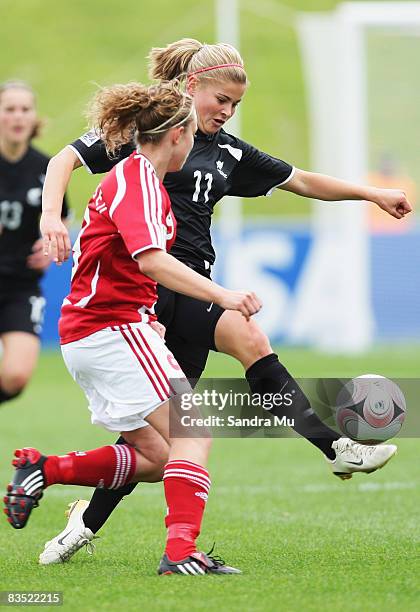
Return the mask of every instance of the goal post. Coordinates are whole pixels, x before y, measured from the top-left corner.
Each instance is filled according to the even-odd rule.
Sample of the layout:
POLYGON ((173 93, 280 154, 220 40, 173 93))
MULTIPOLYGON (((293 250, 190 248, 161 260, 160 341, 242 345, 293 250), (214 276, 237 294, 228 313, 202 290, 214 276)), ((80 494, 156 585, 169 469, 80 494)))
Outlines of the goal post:
MULTIPOLYGON (((329 174, 358 183, 365 183, 368 172, 368 123, 367 32, 374 28, 380 28, 389 33, 396 32, 416 36, 420 36, 420 2, 350 2, 341 4, 332 13, 315 13, 299 14, 297 22, 308 100, 311 167, 314 171, 329 174)), ((311 269, 306 271, 305 290, 307 294, 306 305, 300 300, 301 308, 293 334, 295 341, 309 337, 318 348, 344 352, 365 350, 371 345, 374 333, 370 280, 369 235, 366 204, 360 203, 327 203, 315 201, 313 209, 314 255, 311 259, 311 269)))

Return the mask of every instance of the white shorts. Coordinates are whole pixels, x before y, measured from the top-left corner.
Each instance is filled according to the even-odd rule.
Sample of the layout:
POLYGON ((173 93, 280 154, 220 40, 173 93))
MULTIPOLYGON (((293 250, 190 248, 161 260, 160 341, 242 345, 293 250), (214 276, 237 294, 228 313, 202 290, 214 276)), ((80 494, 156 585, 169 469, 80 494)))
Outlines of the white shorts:
POLYGON ((148 425, 144 418, 177 393, 190 391, 190 386, 174 357, 158 334, 147 323, 133 323, 114 327, 108 327, 82 339, 62 345, 61 349, 65 363, 71 375, 84 391, 89 403, 92 424, 100 425, 112 432, 130 431, 148 425))

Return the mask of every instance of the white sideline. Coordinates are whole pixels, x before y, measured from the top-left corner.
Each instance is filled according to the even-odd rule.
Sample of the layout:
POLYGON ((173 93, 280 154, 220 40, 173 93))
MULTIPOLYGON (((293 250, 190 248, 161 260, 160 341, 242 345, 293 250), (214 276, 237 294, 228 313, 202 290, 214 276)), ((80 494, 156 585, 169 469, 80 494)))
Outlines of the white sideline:
MULTIPOLYGON (((293 492, 309 494, 307 493, 318 494, 328 492, 352 492, 357 491, 365 493, 370 493, 400 490, 415 489, 420 486, 420 482, 412 481, 392 481, 383 483, 369 482, 364 482, 358 483, 355 487, 352 482, 347 488, 345 483, 336 483, 326 484, 322 483, 310 484, 294 487, 287 487, 280 485, 248 485, 240 486, 236 485, 230 486, 214 486, 215 495, 228 495, 244 493, 251 495, 259 495, 273 493, 283 493, 287 495, 293 492)), ((59 488, 52 488, 46 492, 46 497, 57 497, 61 498, 66 497, 72 500, 78 498, 85 499, 89 499, 93 491, 91 488, 63 486, 59 488)), ((140 486, 134 491, 134 495, 151 496, 163 495, 163 491, 161 486, 140 486)))

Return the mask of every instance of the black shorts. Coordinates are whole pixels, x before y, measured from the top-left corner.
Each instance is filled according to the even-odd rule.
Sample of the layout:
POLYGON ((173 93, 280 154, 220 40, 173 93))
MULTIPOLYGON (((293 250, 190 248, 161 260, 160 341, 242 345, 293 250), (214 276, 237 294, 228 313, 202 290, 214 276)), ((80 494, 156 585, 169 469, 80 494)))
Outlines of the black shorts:
POLYGON ((31 287, 26 289, 13 289, 9 291, 2 291, 0 294, 0 335, 9 332, 26 332, 39 336, 42 330, 45 306, 46 301, 38 287, 31 287))
POLYGON ((225 310, 219 306, 188 297, 172 291, 164 287, 158 286, 158 300, 156 310, 159 322, 166 326, 166 344, 174 355, 188 379, 199 379, 206 365, 209 350, 217 350, 214 341, 215 330, 218 320, 225 310))

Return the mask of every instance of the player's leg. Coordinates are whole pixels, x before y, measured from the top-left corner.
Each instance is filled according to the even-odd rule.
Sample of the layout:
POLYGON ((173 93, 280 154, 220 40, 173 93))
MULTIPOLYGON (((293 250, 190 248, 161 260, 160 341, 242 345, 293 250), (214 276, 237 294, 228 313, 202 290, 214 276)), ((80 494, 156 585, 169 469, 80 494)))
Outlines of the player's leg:
POLYGON ((33 508, 37 507, 45 489, 55 484, 71 484, 81 486, 96 486, 100 483, 104 487, 113 489, 130 482, 137 468, 137 451, 129 445, 110 445, 88 451, 77 451, 62 455, 42 455, 37 449, 31 448, 16 449, 13 463, 15 470, 13 479, 7 488, 7 493, 4 499, 9 523, 16 529, 24 528, 33 508))
MULTIPOLYGON (((129 495, 136 487, 138 483, 130 483, 116 490, 110 490, 102 488, 96 488, 88 506, 84 505, 81 520, 92 532, 96 534, 125 496, 129 495)), ((168 334, 166 338, 166 345, 174 355, 182 370, 193 386, 200 377, 204 369, 209 351, 203 347, 189 344, 177 336, 168 334)), ((156 469, 160 469, 167 462, 168 452, 168 445, 159 434, 150 427, 146 427, 141 432, 143 436, 137 440, 136 447, 147 459, 152 452, 156 455, 155 459, 156 469)), ((125 440, 122 436, 117 439, 116 444, 124 444, 125 440)), ((141 477, 140 481, 148 481, 141 477)))
MULTIPOLYGON (((117 489, 97 488, 90 503, 85 500, 77 500, 71 503, 67 512, 68 522, 62 531, 46 543, 43 550, 39 556, 39 564, 46 565, 66 562, 86 545, 88 552, 92 552, 93 548, 88 545, 122 499, 132 491, 138 483, 130 482, 117 489), (72 534, 71 538, 67 537, 70 532, 72 534)), ((130 442, 139 452, 137 456, 138 474, 138 481, 153 482, 162 480, 163 469, 168 459, 169 447, 166 441, 151 426, 147 425, 136 430, 136 436, 131 432, 130 442)), ((121 435, 117 444, 128 444, 121 435)))
MULTIPOLYGON (((41 564, 59 563, 69 560, 86 542, 85 531, 87 527, 92 536, 98 532, 122 500, 134 490, 138 483, 129 483, 115 490, 96 488, 89 503, 84 500, 80 500, 81 503, 73 502, 70 509, 68 522, 63 531, 45 544, 44 550, 40 555, 39 560, 41 564), (67 540, 60 544, 62 537, 72 526, 77 526, 82 544, 79 548, 69 545, 67 540)), ((189 342, 170 332, 172 327, 167 327, 166 344, 193 387, 200 377, 207 361, 209 349, 189 342)), ((137 440, 136 447, 142 454, 148 456, 148 449, 159 454, 155 461, 160 465, 165 464, 168 456, 168 446, 164 439, 149 426, 141 429, 139 434, 144 436, 137 440)), ((165 311, 164 323, 170 326, 173 310, 169 312, 167 307, 165 311)), ((121 435, 115 444, 124 444, 125 440, 121 435)), ((173 309, 173 301, 169 305, 173 309)), ((166 298, 164 304, 168 304, 166 298)))
MULTIPOLYGON (((235 570, 196 550, 195 542, 200 530, 201 521, 210 484, 210 479, 205 468, 210 442, 207 438, 169 439, 169 408, 166 402, 158 408, 150 409, 144 417, 170 445, 170 459, 165 468, 164 474, 165 490, 169 511, 167 519, 168 537, 166 551, 160 566, 160 573, 190 573, 197 576, 206 573, 239 573, 235 570)), ((133 446, 116 445, 82 453, 71 453, 63 457, 41 457, 35 450, 25 451, 18 458, 19 464, 13 488, 8 497, 20 504, 25 495, 39 498, 38 492, 54 483, 87 484, 100 478, 104 487, 114 487, 139 478, 139 457, 133 446), (29 461, 31 472, 22 474, 29 461), (117 460, 116 465, 111 450, 115 453, 117 460), (24 465, 20 463, 23 457, 24 465), (20 485, 24 490, 19 490, 20 485)), ((168 379, 179 371, 165 347, 159 351, 169 358, 159 360, 168 379)), ((128 415, 124 418, 114 417, 114 423, 122 421, 130 426, 122 435, 131 444, 136 444, 138 432, 131 428, 132 418, 128 415)), ((107 419, 105 422, 110 429, 113 423, 107 414, 114 411, 112 406, 105 417, 97 405, 92 407, 96 420, 107 419)), ((17 528, 24 526, 24 520, 12 510, 9 518, 17 528)), ((150 341, 150 355, 159 355, 153 344, 154 339, 146 334, 145 341, 150 341)), ((81 360, 66 356, 70 371, 74 374, 74 364, 81 360)), ((89 400, 93 404, 93 394, 89 392, 89 400)), ((93 381, 90 375, 89 385, 93 381)), ((22 515, 27 511, 22 508, 22 515)), ((11 510, 10 502, 7 510, 11 510)))
POLYGON ((332 461, 336 455, 331 446, 340 436, 323 424, 311 408, 307 399, 297 383, 272 351, 268 338, 260 329, 254 320, 246 321, 242 315, 233 311, 226 311, 214 304, 210 304, 184 296, 177 296, 177 306, 170 329, 181 338, 194 337, 197 344, 231 355, 242 363, 252 392, 256 394, 275 393, 281 392, 286 382, 296 390, 293 416, 295 423, 295 430, 319 448, 332 461))
POLYGON ((246 321, 242 316, 236 317, 234 312, 225 311, 218 321, 215 331, 215 343, 218 350, 234 357, 241 362, 246 372, 246 377, 253 393, 262 395, 275 394, 293 391, 293 404, 287 412, 283 406, 274 408, 271 412, 279 416, 285 415, 294 419, 294 425, 293 429, 317 447, 331 460, 335 458, 335 452, 331 445, 340 438, 338 434, 323 424, 311 407, 309 401, 296 381, 274 353, 267 337, 262 331, 254 320, 246 321))
MULTIPOLYGON (((134 348, 134 339, 131 345, 126 336, 130 333, 134 335, 141 334, 149 335, 149 342, 156 343, 156 339, 160 340, 157 334, 147 326, 141 331, 134 326, 129 332, 118 328, 108 328, 95 333, 81 340, 64 345, 62 351, 65 362, 72 376, 83 389, 88 400, 93 424, 99 424, 110 431, 135 430, 145 427, 148 432, 147 423, 140 416, 149 405, 159 404, 166 400, 163 388, 164 383, 158 380, 160 387, 156 386, 153 378, 154 374, 147 375, 134 348)), ((148 455, 138 453, 143 479, 149 481, 160 479, 163 465, 167 456, 167 446, 158 435, 150 439, 150 435, 138 433, 139 444, 143 442, 148 455)), ((63 458, 49 459, 43 485, 47 486, 65 479, 77 478, 78 455, 71 454, 63 458), (67 463, 70 467, 66 473, 67 463)), ((110 459, 111 471, 116 459, 124 464, 118 468, 128 467, 131 449, 127 450, 126 445, 112 445, 105 453, 114 457, 114 462, 110 459)), ((96 474, 91 474, 90 453, 85 466, 86 485, 91 479, 94 487, 96 474)), ((132 480, 127 478, 122 482, 122 476, 118 480, 118 486, 111 486, 106 488, 118 488, 132 480)), ((33 463, 32 458, 23 458, 25 465, 33 463)))
MULTIPOLYGON (((165 467, 163 478, 165 495, 168 510, 165 520, 167 535, 165 550, 158 569, 158 574, 171 574, 202 575, 206 573, 222 573, 226 574, 241 573, 238 569, 229 566, 197 550, 196 541, 200 533, 202 520, 211 484, 210 477, 206 467, 211 444, 211 437, 194 437, 194 431, 189 437, 181 438, 170 437, 169 426, 169 411, 171 411, 171 419, 176 419, 179 412, 174 398, 171 403, 160 407, 146 418, 169 442, 170 447, 168 463, 165 467)), ((176 426, 172 421, 171 433, 176 426)))
POLYGON ((2 334, 1 339, 3 350, 3 354, 0 366, 0 403, 7 401, 16 397, 22 392, 33 374, 39 355, 40 342, 36 335, 25 332, 16 331, 2 334))
POLYGON ((37 362, 39 350, 39 334, 41 333, 45 306, 45 299, 41 294, 39 287, 35 286, 30 288, 17 291, 12 291, 6 295, 2 295, 0 299, 0 337, 3 349, 3 355, 0 364, 0 404, 16 397, 21 393, 31 377, 37 362))
MULTIPOLYGON (((90 501, 82 500, 77 500, 70 504, 67 514, 68 522, 62 531, 46 543, 39 557, 39 563, 44 565, 67 562, 83 547, 89 543, 105 523, 123 499, 133 491, 141 481, 152 481, 146 474, 139 477, 139 482, 131 482, 115 490, 102 488, 96 488, 90 501), (71 530, 75 537, 71 540, 62 538, 71 530)), ((136 440, 129 439, 140 453, 139 463, 141 467, 146 460, 152 460, 154 465, 154 475, 156 481, 161 480, 163 475, 163 469, 168 460, 169 452, 169 446, 167 441, 149 425, 137 430, 136 440)), ((201 373, 198 368, 189 365, 192 378, 197 379, 201 373)), ((124 437, 120 436, 115 444, 126 444, 124 437)), ((170 350, 174 351, 174 342, 168 343, 170 350)))
POLYGON ((30 379, 37 362, 39 351, 39 336, 42 326, 45 300, 35 286, 32 290, 11 293, 0 300, 0 336, 3 352, 0 364, 0 404, 16 397, 20 394, 30 379))
MULTIPOLYGON (((71 506, 68 523, 63 531, 45 545, 44 551, 40 554, 40 564, 59 563, 66 561, 86 543, 86 528, 92 537, 102 526, 122 499, 134 489, 137 483, 129 483, 118 489, 112 490, 97 487, 89 504, 82 499, 80 503, 74 502, 71 506), (62 541, 62 536, 76 526, 80 536, 79 541, 82 544, 78 547, 71 546, 68 540, 62 541)), ((168 348, 177 354, 179 348, 181 365, 187 376, 195 379, 199 378, 206 362, 208 352, 197 347, 192 351, 188 351, 181 340, 169 335, 166 340, 168 348), (181 360, 185 357, 185 361, 181 360)), ((164 439, 149 426, 139 429, 135 445, 147 458, 150 452, 155 453, 155 462, 160 468, 167 462, 168 452, 168 446, 164 439)), ((116 443, 120 444, 125 443, 124 437, 120 437, 116 443)))
MULTIPOLYGON (((138 483, 130 483, 114 491, 97 487, 87 507, 83 505, 83 516, 79 519, 89 527, 93 533, 97 533, 124 497, 130 494, 136 487, 138 483)), ((150 451, 158 454, 157 463, 161 465, 165 465, 168 454, 168 444, 151 427, 147 427, 143 432, 143 439, 139 439, 136 448, 147 455, 150 451)), ((158 315, 159 321, 168 329, 170 326, 174 314, 176 294, 165 287, 158 286, 159 297, 156 310, 158 315)), ((184 363, 177 357, 176 346, 171 346, 170 339, 167 338, 166 341, 169 348, 174 354, 178 362, 188 378, 190 377, 184 363)), ((125 444, 125 439, 121 436, 116 440, 116 444, 125 444)))
MULTIPOLYGON (((176 409, 166 402, 145 416, 148 422, 170 444, 169 459, 165 467, 163 478, 168 511, 165 521, 168 533, 165 551, 159 567, 159 573, 167 574, 176 573, 199 575, 207 573, 241 573, 237 569, 227 566, 222 562, 196 550, 196 540, 200 532, 201 523, 211 482, 206 467, 211 442, 210 438, 169 438, 169 411, 176 416, 176 409)), ((88 485, 100 481, 105 488, 113 488, 141 478, 142 472, 139 455, 133 446, 138 441, 138 431, 130 429, 121 433, 129 444, 108 446, 90 451, 69 453, 63 456, 42 456, 36 449, 23 449, 17 452, 16 471, 13 483, 9 485, 6 506, 9 522, 16 528, 24 527, 32 509, 41 497, 44 489, 55 484, 88 485)), ((93 533, 86 529, 80 534, 77 525, 72 526, 60 539, 67 540, 67 549, 61 549, 61 559, 65 560, 68 547, 77 549, 92 539, 93 533)), ((59 551, 62 543, 58 541, 53 543, 59 551)))
POLYGON ((246 376, 252 392, 261 395, 272 395, 288 391, 293 393, 293 404, 288 410, 283 407, 276 407, 270 411, 280 417, 285 415, 294 419, 293 429, 321 450, 326 457, 333 473, 344 479, 350 478, 352 473, 359 471, 370 473, 383 466, 396 452, 395 445, 384 445, 380 447, 364 446, 341 436, 329 428, 321 421, 312 408, 308 399, 296 381, 273 352, 267 337, 253 320, 247 321, 238 313, 226 310, 218 320, 215 331, 215 343, 218 350, 233 356, 241 362, 246 372, 246 376))
MULTIPOLYGON (((162 480, 163 470, 168 458, 169 450, 168 444, 150 425, 139 429, 134 445, 140 454, 139 461, 142 473, 139 479, 139 482, 157 482, 162 480)), ((134 490, 138 482, 133 482, 115 490, 100 488, 96 488, 91 500, 84 505, 81 520, 95 535, 106 521, 123 498, 128 495, 134 490)), ((116 444, 125 444, 126 442, 121 435, 116 442, 116 444)))
MULTIPOLYGON (((171 323, 171 333, 186 341, 192 337, 197 345, 229 354, 241 362, 246 372, 246 377, 253 394, 275 394, 283 391, 286 384, 294 389, 293 413, 285 415, 294 418, 294 429, 323 452, 333 472, 348 477, 355 471, 360 471, 351 461, 360 463, 360 454, 364 455, 362 470, 368 472, 381 467, 387 459, 395 453, 395 446, 390 445, 383 451, 369 447, 369 449, 351 441, 343 445, 340 436, 321 421, 311 407, 307 398, 300 388, 297 382, 273 352, 268 339, 253 320, 247 321, 238 312, 226 311, 214 304, 210 304, 177 294, 176 306, 171 323)), ((284 416, 283 411, 277 416, 284 416)))
MULTIPOLYGON (((168 513, 165 521, 167 528, 167 542, 164 556, 159 567, 159 574, 179 573, 198 575, 205 573, 239 573, 235 569, 227 566, 197 551, 195 542, 200 530, 202 518, 210 486, 210 479, 206 467, 211 441, 210 437, 203 437, 200 430, 200 437, 194 437, 195 432, 190 430, 188 437, 175 437, 176 416, 183 413, 179 408, 178 395, 171 399, 171 405, 167 404, 163 405, 144 418, 170 443, 169 460, 165 468, 163 477, 168 513), (170 433, 169 420, 169 410, 171 410, 172 427, 170 433)), ((168 347, 162 346, 160 363, 165 367, 169 380, 176 373, 182 377, 182 371, 171 354, 164 354, 168 347)), ((186 351, 185 357, 190 358, 195 365, 196 375, 204 366, 209 351, 183 347, 186 351)), ((168 334, 167 343, 173 348, 177 348, 173 334, 168 334)), ((124 437, 130 441, 129 433, 123 433, 124 437)), ((190 366, 188 374, 194 369, 190 366)), ((181 431, 185 436, 185 428, 181 431)))

